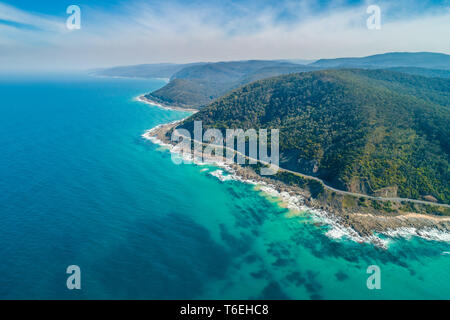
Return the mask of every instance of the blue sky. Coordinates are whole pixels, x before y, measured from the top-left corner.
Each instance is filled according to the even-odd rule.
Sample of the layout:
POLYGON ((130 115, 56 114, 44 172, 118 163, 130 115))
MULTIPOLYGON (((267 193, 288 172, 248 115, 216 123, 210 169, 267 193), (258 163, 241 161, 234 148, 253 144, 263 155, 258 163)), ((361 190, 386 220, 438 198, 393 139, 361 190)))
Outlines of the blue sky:
POLYGON ((392 51, 429 51, 450 53, 450 0, 436 1, 402 0, 398 1, 322 0, 235 0, 229 1, 207 0, 156 0, 152 1, 134 0, 80 0, 60 1, 0 0, 0 70, 41 70, 85 69, 118 65, 159 62, 180 62, 252 59, 312 59, 351 56, 361 56, 392 51), (369 30, 366 25, 367 15, 366 10, 371 3, 381 7, 382 19, 381 30, 369 30), (78 5, 81 9, 81 30, 68 30, 66 26, 66 8, 70 5, 78 5))

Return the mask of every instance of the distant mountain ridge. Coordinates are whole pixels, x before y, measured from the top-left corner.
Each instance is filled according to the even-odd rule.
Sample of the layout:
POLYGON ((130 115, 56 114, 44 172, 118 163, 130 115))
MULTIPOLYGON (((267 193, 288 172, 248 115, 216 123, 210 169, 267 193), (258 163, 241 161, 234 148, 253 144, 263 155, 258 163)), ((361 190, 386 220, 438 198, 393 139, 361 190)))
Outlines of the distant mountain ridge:
POLYGON ((411 67, 420 68, 437 69, 450 70, 450 55, 441 53, 421 52, 417 53, 403 52, 395 52, 380 54, 359 58, 349 58, 321 59, 309 65, 320 68, 377 68, 411 67))
POLYGON ((209 63, 184 68, 172 75, 171 82, 164 87, 146 96, 149 99, 160 103, 182 107, 194 107, 198 108, 209 103, 223 95, 229 91, 247 83, 268 77, 283 74, 315 70, 315 67, 280 61, 249 60, 245 61, 209 63))
POLYGON ((279 75, 327 69, 354 68, 373 69, 390 69, 405 73, 433 77, 450 78, 450 55, 435 53, 388 53, 361 58, 324 59, 305 65, 284 61, 244 61, 211 63, 187 67, 172 75, 172 82, 165 87, 148 95, 147 98, 165 104, 171 104, 183 107, 191 107, 200 108, 223 95, 230 90, 254 81, 279 75))
POLYGON ((450 54, 424 52, 414 53, 394 52, 359 58, 322 59, 309 64, 302 60, 297 63, 293 60, 256 60, 207 63, 202 62, 187 64, 156 64, 120 67, 97 70, 96 74, 106 76, 138 77, 147 78, 166 78, 171 81, 166 86, 147 95, 148 99, 164 104, 192 108, 201 108, 230 91, 251 82, 279 75, 327 69, 358 68, 365 69, 386 69, 399 72, 430 77, 450 78, 450 54))

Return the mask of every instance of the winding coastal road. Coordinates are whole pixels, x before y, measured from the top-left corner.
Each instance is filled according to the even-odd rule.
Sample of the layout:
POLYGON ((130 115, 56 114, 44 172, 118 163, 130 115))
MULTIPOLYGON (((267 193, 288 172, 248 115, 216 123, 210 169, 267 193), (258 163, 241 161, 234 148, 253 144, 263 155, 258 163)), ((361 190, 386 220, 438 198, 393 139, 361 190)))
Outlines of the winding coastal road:
MULTIPOLYGON (((294 171, 277 166, 278 171, 287 172, 292 174, 297 175, 306 179, 314 180, 320 182, 324 187, 324 188, 340 194, 369 199, 374 200, 388 202, 386 201, 397 202, 407 202, 428 205, 450 208, 450 205, 428 201, 414 199, 394 197, 391 198, 387 197, 380 197, 372 196, 364 194, 356 193, 351 192, 337 189, 326 184, 322 179, 304 174, 294 171)), ((265 165, 270 165, 272 164, 256 159, 252 158, 234 149, 229 148, 225 146, 222 146, 223 149, 233 151, 238 154, 249 160, 257 161, 265 165)), ((203 145, 205 145, 205 142, 199 142, 203 145)), ((196 143, 200 143, 197 141, 192 139, 196 143)))
POLYGON ((340 194, 348 195, 356 197, 361 197, 373 200, 383 201, 402 202, 408 202, 428 205, 439 206, 443 207, 450 208, 450 205, 414 199, 394 197, 395 198, 381 197, 377 197, 364 194, 355 193, 334 188, 328 185, 322 180, 319 178, 307 175, 294 171, 293 171, 279 167, 279 170, 303 177, 303 178, 315 180, 322 183, 323 187, 327 189, 340 194))
MULTIPOLYGON (((388 202, 386 201, 399 202, 407 202, 420 204, 450 208, 450 205, 428 201, 414 199, 394 197, 380 197, 372 196, 364 194, 356 193, 351 192, 337 189, 326 184, 322 179, 304 174, 277 166, 278 171, 287 172, 292 174, 297 175, 306 179, 314 180, 320 182, 324 187, 326 189, 330 190, 339 194, 346 195, 374 200, 388 202)), ((235 152, 236 156, 238 154, 242 156, 246 159, 256 161, 261 163, 265 165, 272 165, 269 163, 256 159, 250 157, 236 150, 222 145, 223 146, 218 146, 225 150, 229 150, 235 152)), ((183 136, 183 137, 193 141, 195 143, 199 143, 203 145, 210 145, 203 142, 192 139, 192 137, 187 137, 183 136)), ((160 128, 169 127, 169 131, 176 123, 170 124, 162 125, 160 128)), ((142 101, 152 105, 155 103, 148 101, 142 101)), ((182 120, 176 122, 178 123, 184 121, 182 120)))

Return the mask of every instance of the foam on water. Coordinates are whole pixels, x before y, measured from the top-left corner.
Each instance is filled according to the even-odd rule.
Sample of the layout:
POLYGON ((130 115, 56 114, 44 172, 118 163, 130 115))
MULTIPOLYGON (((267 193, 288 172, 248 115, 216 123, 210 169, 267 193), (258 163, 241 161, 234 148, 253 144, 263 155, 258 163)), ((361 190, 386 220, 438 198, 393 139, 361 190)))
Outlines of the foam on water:
POLYGON ((420 237, 427 240, 434 241, 450 242, 450 233, 433 228, 424 228, 419 230, 415 228, 409 227, 410 228, 404 227, 406 228, 401 228, 388 230, 382 233, 392 238, 402 238, 409 239, 415 236, 420 237))

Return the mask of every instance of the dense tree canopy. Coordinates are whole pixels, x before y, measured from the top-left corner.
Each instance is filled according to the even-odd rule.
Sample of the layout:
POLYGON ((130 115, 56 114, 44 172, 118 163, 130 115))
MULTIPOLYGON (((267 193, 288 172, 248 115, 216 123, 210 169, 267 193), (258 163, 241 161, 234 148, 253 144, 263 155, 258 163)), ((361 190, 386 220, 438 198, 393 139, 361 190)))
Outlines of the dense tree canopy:
POLYGON ((402 73, 383 70, 363 70, 354 69, 320 71, 289 75, 266 79, 243 86, 211 104, 184 122, 181 126, 190 129, 194 120, 202 120, 205 128, 275 128, 280 129, 280 144, 283 167, 310 174, 314 174, 337 187, 358 192, 373 193, 382 188, 390 187, 398 191, 399 196, 409 198, 420 198, 430 195, 442 202, 450 203, 449 171, 450 131, 449 127, 450 113, 450 80, 409 75, 402 73), (311 171, 311 163, 315 164, 318 170, 311 171))

